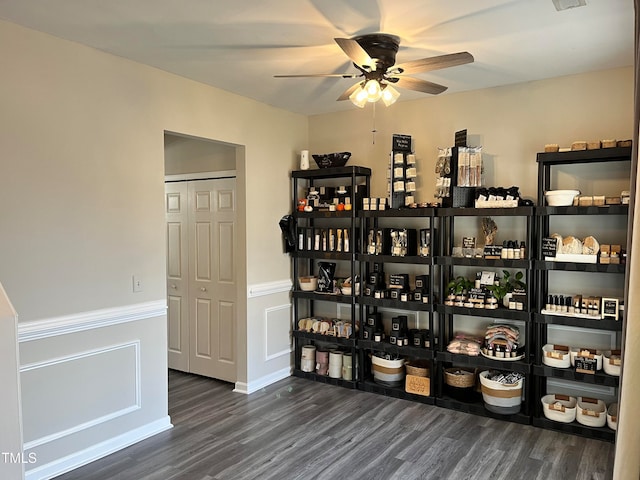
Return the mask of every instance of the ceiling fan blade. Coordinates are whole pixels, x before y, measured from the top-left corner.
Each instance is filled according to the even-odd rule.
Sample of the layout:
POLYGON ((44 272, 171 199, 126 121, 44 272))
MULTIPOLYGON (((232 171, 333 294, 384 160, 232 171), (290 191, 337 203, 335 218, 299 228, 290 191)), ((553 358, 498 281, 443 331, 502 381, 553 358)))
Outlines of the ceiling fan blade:
POLYGON ((403 74, 411 74, 424 72, 456 66, 474 62, 474 58, 469 52, 458 52, 460 53, 448 54, 411 61, 393 66, 391 70, 398 71, 403 74))
POLYGON ((363 68, 368 67, 374 71, 376 63, 356 40, 343 38, 334 38, 336 42, 349 58, 357 65, 363 68))
POLYGON ((413 90, 425 93, 436 95, 445 91, 448 87, 423 80, 409 77, 399 77, 397 82, 394 82, 396 86, 406 89, 413 90))
POLYGON ((336 100, 339 101, 347 100, 350 96, 360 85, 360 83, 356 83, 343 92, 339 98, 336 100))
POLYGON ((291 78, 312 77, 329 77, 352 78, 356 78, 363 75, 359 74, 299 74, 295 75, 274 75, 274 78, 291 78))

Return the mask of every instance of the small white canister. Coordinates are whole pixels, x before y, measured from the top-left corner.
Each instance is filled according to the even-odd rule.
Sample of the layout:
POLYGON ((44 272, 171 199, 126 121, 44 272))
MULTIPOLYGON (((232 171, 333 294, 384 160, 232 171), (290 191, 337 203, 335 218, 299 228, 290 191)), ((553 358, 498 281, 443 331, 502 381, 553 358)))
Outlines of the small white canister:
POLYGON ((308 170, 310 166, 309 161, 309 151, 307 150, 302 150, 300 156, 300 169, 303 170, 308 170))
POLYGON ((352 381, 353 379, 353 357, 351 353, 343 353, 342 372, 342 376, 343 380, 352 381))
POLYGON ((312 345, 306 345, 302 347, 301 356, 301 370, 305 372, 315 372, 315 361, 316 347, 312 345))
POLYGON ((342 377, 343 356, 343 352, 337 350, 333 350, 329 352, 329 377, 339 379, 342 377))

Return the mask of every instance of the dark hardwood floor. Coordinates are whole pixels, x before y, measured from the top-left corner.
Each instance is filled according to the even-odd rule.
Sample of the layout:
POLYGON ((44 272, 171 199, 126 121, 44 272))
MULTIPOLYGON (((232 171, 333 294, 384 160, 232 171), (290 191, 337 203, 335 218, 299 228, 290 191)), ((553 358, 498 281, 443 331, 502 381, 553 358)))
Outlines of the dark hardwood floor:
POLYGON ((169 371, 169 408, 174 428, 59 477, 63 480, 126 480, 337 479, 438 479, 536 480, 611 479, 614 448, 613 444, 467 414, 440 408, 358 391, 354 391, 291 377, 250 395, 234 393, 230 384, 174 371, 169 371))

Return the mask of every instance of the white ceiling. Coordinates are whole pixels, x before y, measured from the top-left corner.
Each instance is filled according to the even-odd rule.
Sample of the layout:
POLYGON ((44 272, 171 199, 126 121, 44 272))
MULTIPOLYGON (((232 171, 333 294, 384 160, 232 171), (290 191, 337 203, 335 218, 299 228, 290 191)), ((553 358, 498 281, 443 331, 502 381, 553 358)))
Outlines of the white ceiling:
MULTIPOLYGON (((466 50, 476 58, 474 63, 416 75, 420 78, 448 86, 446 94, 610 68, 633 65, 634 29, 634 0, 587 0, 586 6, 558 12, 550 0, 180 0, 0 0, 0 18, 208 84, 288 110, 305 114, 315 114, 354 108, 350 103, 335 100, 357 80, 336 78, 275 79, 273 74, 358 73, 333 39, 377 32, 396 34, 401 40, 396 63, 466 50)), ((425 97, 422 93, 401 90, 400 101, 425 97)))

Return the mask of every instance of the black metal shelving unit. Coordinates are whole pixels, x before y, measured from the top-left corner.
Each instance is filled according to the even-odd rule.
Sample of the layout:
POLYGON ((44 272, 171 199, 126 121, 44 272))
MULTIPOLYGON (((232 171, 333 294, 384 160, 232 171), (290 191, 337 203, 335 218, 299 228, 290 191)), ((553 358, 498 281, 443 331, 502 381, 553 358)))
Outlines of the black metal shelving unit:
POLYGON ((519 269, 524 271, 527 288, 527 304, 523 310, 513 310, 500 306, 496 309, 474 308, 444 305, 441 301, 435 306, 439 321, 439 350, 436 355, 438 370, 438 388, 439 396, 435 405, 475 414, 526 424, 531 424, 531 407, 530 403, 532 347, 533 335, 531 315, 534 277, 531 270, 532 252, 535 236, 534 208, 525 206, 509 208, 440 208, 437 213, 441 228, 441 244, 440 255, 436 259, 436 263, 440 268, 440 283, 442 296, 446 296, 445 287, 455 276, 455 267, 477 267, 483 270, 519 269), (524 393, 521 412, 515 415, 498 415, 484 408, 481 398, 476 402, 467 403, 448 397, 445 392, 443 369, 449 366, 487 369, 518 372, 524 374, 524 393), (500 222, 500 217, 523 217, 525 225, 522 240, 526 241, 527 249, 526 258, 516 259, 484 259, 486 258, 452 256, 456 237, 456 219, 461 217, 472 217, 477 218, 488 217, 497 218, 496 223, 500 222), (482 356, 470 356, 450 353, 446 351, 446 346, 455 334, 455 318, 462 315, 490 323, 503 320, 507 323, 518 322, 523 325, 526 338, 525 352, 522 359, 517 361, 501 361, 482 356))
POLYGON ((369 315, 378 312, 380 308, 403 312, 420 312, 426 314, 428 319, 429 341, 430 348, 421 348, 410 346, 397 347, 384 340, 380 342, 365 340, 362 331, 358 340, 361 358, 362 390, 399 398, 430 404, 435 404, 434 390, 435 372, 435 350, 434 321, 435 309, 434 305, 435 275, 434 248, 436 244, 436 217, 434 208, 399 208, 383 210, 362 211, 362 238, 361 253, 357 255, 360 265, 362 279, 366 279, 373 268, 373 264, 417 266, 420 271, 429 276, 428 301, 404 301, 386 298, 375 298, 361 294, 358 299, 361 307, 361 318, 365 318, 369 315), (402 387, 389 387, 373 382, 369 354, 376 351, 399 355, 416 360, 429 361, 430 395, 426 396, 409 393, 402 387), (382 223, 403 229, 409 219, 414 219, 421 227, 429 230, 431 249, 429 256, 410 255, 402 256, 369 254, 366 249, 367 230, 380 227, 382 223))
MULTIPOLYGON (((371 170, 365 167, 350 166, 309 170, 291 171, 292 187, 292 213, 298 227, 305 228, 313 228, 320 225, 326 228, 348 228, 350 240, 349 252, 311 250, 298 248, 292 253, 294 285, 292 296, 294 323, 293 335, 295 348, 294 375, 306 379, 353 389, 358 388, 356 364, 353 365, 353 380, 344 380, 301 370, 301 354, 303 345, 334 345, 343 350, 351 352, 354 359, 358 353, 356 346, 357 335, 355 325, 358 314, 356 295, 328 294, 298 290, 298 278, 303 270, 308 274, 314 274, 317 261, 327 261, 348 263, 348 270, 353 280, 359 272, 356 262, 356 256, 359 240, 357 235, 359 224, 358 210, 359 206, 357 190, 359 185, 363 185, 365 191, 369 192, 371 170), (350 310, 350 319, 352 323, 352 335, 348 338, 344 338, 304 331, 300 330, 298 326, 302 310, 301 306, 304 301, 308 316, 314 316, 315 304, 319 302, 348 305, 350 310), (301 195, 302 188, 318 186, 328 180, 334 181, 339 179, 351 188, 350 202, 353 209, 338 211, 317 211, 307 212, 298 210, 297 200, 301 195)), ((353 282, 353 291, 355 294, 355 282, 353 282)))
MULTIPOLYGON (((370 169, 359 166, 292 172, 292 207, 295 219, 302 225, 346 225, 352 230, 350 253, 311 251, 292 252, 294 282, 304 267, 310 274, 318 261, 347 262, 352 278, 360 275, 360 293, 356 295, 331 295, 293 290, 295 361, 294 375, 314 381, 438 406, 471 414, 525 424, 605 441, 614 441, 615 432, 607 427, 593 428, 573 422, 567 425, 544 418, 540 399, 547 391, 547 379, 553 379, 598 387, 619 388, 619 378, 600 372, 589 374, 543 365, 541 347, 547 343, 547 327, 555 325, 622 333, 623 321, 541 313, 548 293, 549 276, 557 272, 573 272, 580 274, 625 275, 625 264, 576 263, 545 261, 541 254, 542 238, 549 233, 549 219, 554 216, 565 216, 569 219, 584 216, 628 216, 628 205, 593 206, 490 208, 405 208, 377 211, 363 211, 355 196, 355 186, 359 182, 369 188, 370 169), (500 307, 494 310, 444 305, 445 288, 457 268, 474 267, 484 270, 524 270, 527 286, 527 304, 522 311, 500 307), (527 256, 521 259, 491 259, 452 256, 456 217, 493 217, 499 225, 499 217, 525 217, 527 256), (443 369, 450 366, 519 372, 525 374, 524 397, 521 412, 514 415, 498 415, 486 409, 478 391, 466 402, 449 396, 443 387, 443 369), (457 315, 492 323, 501 320, 523 324, 526 334, 524 358, 514 361, 504 361, 482 356, 474 357, 446 352, 446 346, 453 332, 457 315), (367 315, 380 309, 427 314, 431 348, 393 345, 384 339, 380 342, 364 338, 362 325, 367 315), (363 296, 365 278, 375 264, 393 265, 396 270, 406 266, 429 275, 429 297, 427 302, 363 296), (430 364, 430 396, 407 393, 403 386, 389 387, 373 381, 369 355, 377 351, 422 360, 430 364), (381 225, 403 228, 417 224, 428 228, 431 236, 431 256, 415 256, 371 255, 366 250, 366 231, 381 225), (349 381, 300 371, 301 346, 333 344, 358 356, 358 376, 349 381), (306 304, 311 315, 317 302, 341 304, 350 309, 353 325, 358 318, 362 327, 348 339, 297 330, 301 304, 306 304), (298 212, 296 202, 302 181, 313 187, 319 180, 342 178, 352 186, 352 210, 339 212, 298 212)), ((613 148, 593 151, 538 153, 539 176, 538 195, 541 203, 551 184, 553 166, 630 160, 631 148, 613 148)))
MULTIPOLYGON (((553 167, 592 164, 612 162, 631 162, 631 147, 617 147, 592 150, 546 153, 537 154, 538 170, 538 197, 540 205, 535 208, 537 228, 537 257, 533 263, 538 291, 536 311, 542 312, 549 290, 549 276, 555 272, 571 272, 589 274, 624 275, 626 271, 626 264, 577 263, 545 261, 542 256, 542 239, 550 234, 550 219, 555 216, 562 216, 568 219, 584 216, 593 216, 595 220, 599 216, 627 216, 629 212, 628 205, 582 206, 544 206, 544 192, 551 189, 554 178, 552 174, 553 167)), ((547 379, 554 379, 581 384, 615 388, 619 388, 619 377, 612 376, 599 371, 594 374, 577 373, 575 368, 556 368, 543 364, 541 348, 548 340, 548 325, 560 325, 585 329, 603 330, 621 333, 623 329, 623 319, 617 320, 536 313, 533 316, 536 339, 536 353, 533 367, 535 407, 532 422, 536 426, 590 438, 614 442, 615 432, 607 427, 597 428, 582 425, 575 421, 569 424, 555 422, 545 418, 540 400, 547 392, 547 379)))

